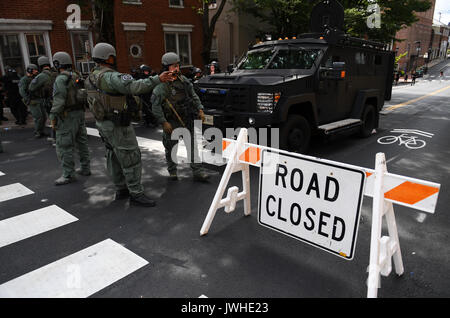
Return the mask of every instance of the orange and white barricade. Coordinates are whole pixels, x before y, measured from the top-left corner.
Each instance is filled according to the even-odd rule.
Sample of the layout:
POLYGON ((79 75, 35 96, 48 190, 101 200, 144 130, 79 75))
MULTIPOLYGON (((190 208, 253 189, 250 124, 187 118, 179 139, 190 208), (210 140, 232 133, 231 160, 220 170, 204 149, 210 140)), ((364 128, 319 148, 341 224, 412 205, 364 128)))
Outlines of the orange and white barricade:
MULTIPOLYGON (((365 195, 373 198, 372 211, 372 222, 369 265, 368 270, 368 290, 367 297, 372 298, 377 297, 377 293, 380 283, 380 275, 388 276, 392 269, 392 258, 394 262, 395 271, 398 275, 402 275, 404 270, 393 206, 393 203, 430 213, 434 213, 440 189, 440 184, 388 173, 384 154, 379 152, 376 156, 375 170, 341 163, 338 165, 364 171, 366 176, 364 190, 365 195), (382 229, 383 217, 386 217, 388 236, 382 236, 382 229)), ((222 155, 228 162, 219 185, 200 232, 201 236, 207 234, 218 209, 224 207, 226 213, 234 212, 237 201, 244 200, 244 214, 249 216, 251 212, 250 197, 250 178, 249 169, 250 165, 261 168, 262 150, 272 148, 248 143, 247 129, 242 128, 239 133, 237 140, 223 138, 222 146, 222 155), (230 187, 227 192, 227 196, 223 198, 226 189, 231 176, 234 172, 241 172, 243 185, 242 191, 236 186, 230 187)), ((332 161, 303 155, 298 156, 330 164, 337 164, 332 161)), ((276 149, 277 152, 289 154, 288 152, 276 149)))

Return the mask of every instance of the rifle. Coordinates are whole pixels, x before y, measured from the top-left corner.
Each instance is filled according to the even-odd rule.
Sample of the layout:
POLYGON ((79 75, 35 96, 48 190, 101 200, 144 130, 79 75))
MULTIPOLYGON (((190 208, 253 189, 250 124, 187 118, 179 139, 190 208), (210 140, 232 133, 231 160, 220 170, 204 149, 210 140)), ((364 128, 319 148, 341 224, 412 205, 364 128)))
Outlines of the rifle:
POLYGON ((183 121, 176 110, 175 109, 170 101, 166 98, 165 100, 169 106, 169 107, 173 112, 176 116, 179 121, 182 125, 182 126, 186 128, 186 127, 183 121))

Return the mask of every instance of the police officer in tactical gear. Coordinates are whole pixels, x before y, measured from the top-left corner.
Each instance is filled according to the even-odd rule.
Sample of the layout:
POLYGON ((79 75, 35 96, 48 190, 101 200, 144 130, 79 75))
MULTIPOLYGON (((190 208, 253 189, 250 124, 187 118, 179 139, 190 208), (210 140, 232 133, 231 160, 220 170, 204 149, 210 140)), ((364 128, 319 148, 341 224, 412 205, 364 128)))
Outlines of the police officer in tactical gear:
POLYGON ((212 75, 217 74, 221 72, 220 69, 219 63, 216 61, 212 61, 208 66, 208 75, 212 75))
POLYGON ((5 93, 6 100, 5 101, 7 107, 9 107, 16 120, 16 125, 25 125, 28 114, 27 108, 22 101, 21 97, 19 93, 19 86, 20 79, 15 69, 7 65, 5 68, 6 75, 0 78, 0 84, 2 82, 5 93))
MULTIPOLYGON (((156 127, 158 124, 156 118, 153 114, 152 111, 151 98, 152 92, 140 95, 139 94, 139 98, 142 106, 142 111, 146 127, 156 127)), ((145 64, 142 64, 139 68, 139 78, 142 79, 148 78, 152 75, 152 71, 151 67, 145 64)))
MULTIPOLYGON (((49 57, 44 56, 40 56, 37 61, 41 72, 33 79, 29 86, 29 90, 32 95, 38 96, 41 104, 40 109, 43 108, 45 109, 46 115, 50 115, 50 111, 52 107, 53 86, 57 76, 58 76, 58 72, 51 68, 50 61, 49 57)), ((55 144, 55 133, 52 128, 50 137, 48 140, 55 144)))
POLYGON ((42 92, 38 91, 31 92, 29 87, 33 81, 35 81, 39 73, 37 65, 33 64, 29 64, 27 67, 27 74, 23 77, 19 83, 19 91, 23 99, 24 103, 28 106, 32 116, 34 120, 34 137, 37 138, 47 137, 49 135, 44 132, 47 116, 44 105, 44 102, 40 94, 42 92))
POLYGON ((173 148, 178 144, 178 140, 172 140, 171 136, 173 129, 180 127, 185 127, 190 131, 191 139, 190 145, 185 145, 189 148, 191 161, 190 166, 193 172, 194 181, 206 181, 209 177, 202 168, 200 163, 196 162, 195 158, 198 158, 198 151, 195 138, 194 129, 194 120, 199 118, 204 121, 203 107, 199 98, 195 92, 192 83, 184 76, 180 72, 180 58, 176 53, 168 52, 162 56, 162 62, 163 70, 167 70, 176 76, 174 82, 159 84, 153 91, 152 100, 152 105, 153 113, 163 127, 163 142, 165 149, 165 155, 168 166, 169 178, 172 180, 178 180, 177 173, 177 166, 171 156, 173 148))
POLYGON ((90 153, 89 155, 87 132, 85 122, 85 101, 83 98, 83 89, 80 85, 81 75, 72 70, 72 60, 69 54, 65 52, 56 52, 53 57, 53 62, 59 73, 54 83, 52 107, 50 113, 50 117, 52 128, 56 130, 56 150, 58 158, 61 162, 63 173, 61 177, 55 181, 55 185, 64 185, 76 181, 75 172, 84 176, 88 176, 91 174, 90 165, 90 153), (75 171, 75 166, 74 157, 75 149, 78 149, 80 161, 80 168, 75 171))
POLYGON ((141 180, 142 165, 141 156, 134 129, 131 124, 131 118, 138 110, 130 109, 126 102, 126 95, 138 95, 151 92, 154 87, 162 82, 172 80, 172 76, 167 72, 146 79, 136 80, 130 75, 120 73, 115 70, 116 58, 116 50, 112 45, 105 43, 98 43, 94 48, 92 56, 97 65, 91 73, 85 83, 88 93, 89 106, 96 119, 96 124, 106 148, 107 170, 116 188, 115 200, 130 199, 130 205, 153 207, 156 203, 145 195, 141 180))

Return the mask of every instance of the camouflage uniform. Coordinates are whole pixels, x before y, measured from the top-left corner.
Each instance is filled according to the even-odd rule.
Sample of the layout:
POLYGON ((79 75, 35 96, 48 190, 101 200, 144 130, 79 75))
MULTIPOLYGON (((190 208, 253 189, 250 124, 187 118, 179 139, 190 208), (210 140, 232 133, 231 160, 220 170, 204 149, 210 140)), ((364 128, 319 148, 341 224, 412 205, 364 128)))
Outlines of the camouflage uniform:
POLYGON ((142 169, 141 154, 137 141, 134 129, 131 124, 131 116, 139 110, 128 109, 126 101, 126 95, 139 95, 149 93, 160 81, 158 76, 151 77, 146 79, 136 80, 129 74, 123 74, 105 66, 99 66, 93 70, 85 84, 88 89, 89 106, 96 119, 96 124, 106 148, 107 170, 116 188, 116 200, 118 193, 128 192, 134 198, 139 197, 144 194, 144 189, 141 183, 141 173, 142 169))
MULTIPOLYGON (((201 102, 194 90, 192 83, 184 76, 180 75, 175 81, 168 83, 163 83, 159 85, 154 89, 152 97, 152 110, 159 123, 169 122, 173 129, 185 126, 189 130, 191 137, 191 144, 186 146, 190 148, 190 165, 195 177, 203 174, 203 170, 198 160, 193 160, 198 157, 198 153, 197 144, 195 138, 193 121, 198 118, 198 112, 203 109, 201 102), (168 104, 170 103, 181 118, 183 123, 182 124, 168 104)), ((176 176, 177 165, 172 158, 172 149, 178 144, 178 140, 172 140, 171 135, 163 130, 163 144, 165 148, 165 156, 168 167, 169 175, 176 176)))
POLYGON ((28 89, 30 96, 30 102, 29 106, 33 119, 34 117, 35 131, 35 135, 38 137, 46 136, 44 130, 47 118, 46 105, 48 101, 49 96, 47 96, 46 88, 52 81, 50 71, 47 70, 40 73, 35 77, 32 80, 29 85, 28 89))
POLYGON ((50 113, 50 120, 56 121, 56 152, 62 166, 63 172, 61 180, 55 184, 64 184, 75 178, 75 168, 74 155, 75 149, 78 149, 80 161, 81 169, 77 170, 78 173, 84 175, 90 175, 90 156, 88 146, 87 132, 85 122, 84 105, 76 100, 76 80, 80 78, 80 75, 74 72, 63 71, 56 79, 54 84, 53 99, 53 104, 50 113))

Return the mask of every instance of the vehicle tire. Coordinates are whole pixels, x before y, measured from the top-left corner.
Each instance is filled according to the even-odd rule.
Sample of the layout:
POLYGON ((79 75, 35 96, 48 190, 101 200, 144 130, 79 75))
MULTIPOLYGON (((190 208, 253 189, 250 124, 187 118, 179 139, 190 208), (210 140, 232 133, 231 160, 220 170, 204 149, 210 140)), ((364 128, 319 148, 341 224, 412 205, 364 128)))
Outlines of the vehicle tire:
POLYGON ((362 137, 369 137, 372 133, 373 129, 375 129, 377 120, 376 119, 377 114, 374 106, 370 104, 366 104, 361 118, 362 122, 361 131, 360 129, 359 135, 362 137))
POLYGON ((280 133, 280 148, 292 152, 303 153, 307 152, 309 147, 311 136, 311 127, 307 119, 300 115, 290 115, 285 123, 281 126, 280 133))

